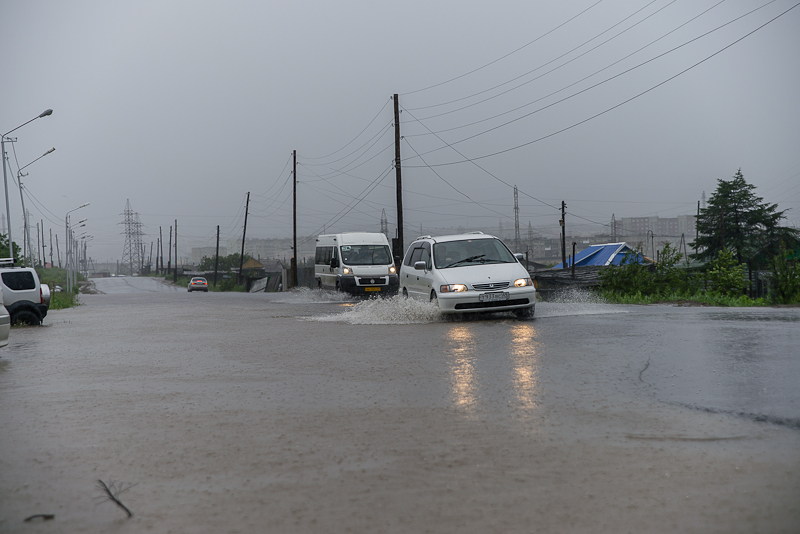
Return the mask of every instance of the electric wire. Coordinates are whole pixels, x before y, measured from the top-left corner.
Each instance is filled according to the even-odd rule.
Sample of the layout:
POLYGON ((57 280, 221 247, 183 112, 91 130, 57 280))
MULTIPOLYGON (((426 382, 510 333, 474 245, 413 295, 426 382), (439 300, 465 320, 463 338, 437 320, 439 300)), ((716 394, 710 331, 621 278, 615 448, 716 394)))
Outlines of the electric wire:
MULTIPOLYGON (((472 94, 445 102, 425 106, 410 108, 405 108, 416 111, 444 106, 472 98, 504 86, 531 74, 544 67, 561 59, 584 46, 633 17, 654 3, 659 0, 652 0, 652 1, 603 31, 560 55, 547 62, 540 65, 534 69, 494 86, 472 94)), ((465 109, 498 97, 525 85, 561 68, 604 45, 642 23, 677 1, 678 0, 671 0, 671 1, 651 14, 610 38, 570 60, 540 76, 493 96, 461 108, 459 110, 465 109)), ((458 110, 452 110, 450 113, 458 110)))
MULTIPOLYGON (((432 166, 446 166, 469 162, 488 158, 522 148, 560 134, 595 119, 629 103, 688 72, 709 60, 770 24, 798 6, 800 3, 798 3, 739 38, 701 60, 674 75, 627 99, 619 103, 585 119, 566 127, 535 139, 503 150, 468 159, 436 164, 432 166)), ((448 145, 457 144, 496 129, 496 127, 484 132, 460 140, 448 145)), ((568 97, 558 102, 545 107, 549 107, 572 97, 568 97)), ((520 118, 531 115, 537 111, 535 111, 520 118)), ((647 62, 649 62, 661 56, 657 56, 647 62)), ((585 89, 577 94, 584 92, 589 89, 585 89)), ((425 166, 409 166, 412 167, 427 167, 425 166)), ((619 76, 618 74, 609 80, 619 76)), ((444 147, 442 147, 435 150, 440 150, 444 147)), ((693 39, 695 40, 703 36, 693 39)), ((515 119, 513 122, 520 119, 515 119)))
POLYGON ((371 124, 375 122, 381 114, 388 104, 391 99, 385 102, 381 108, 371 121, 350 141, 346 144, 340 148, 324 156, 314 157, 305 157, 305 159, 314 160, 321 159, 325 159, 343 150, 361 136, 362 133, 368 129, 371 124))
POLYGON ((402 93, 404 96, 421 92, 450 83, 479 71, 500 61, 531 45, 576 19, 602 2, 604 0, 599 0, 569 19, 531 41, 520 47, 494 60, 466 73, 442 82, 423 88, 402 93))
MULTIPOLYGON (((720 0, 719 2, 696 16, 666 33, 654 40, 608 65, 574 82, 560 88, 534 100, 512 109, 492 116, 469 123, 436 131, 438 133, 443 133, 468 127, 501 117, 527 107, 557 94, 586 80, 591 78, 631 57, 682 28, 727 0, 720 0)), ((500 96, 512 90, 537 80, 569 63, 569 61, 547 72, 496 96, 500 96)), ((439 117, 466 109, 473 106, 467 106, 422 118, 426 120, 439 117)), ((408 137, 425 136, 431 134, 412 134, 408 137)), ((772 0, 755 10, 762 8, 778 0, 772 0)), ((472 104, 476 105, 490 100, 490 98, 472 104)), ((570 62, 582 57, 585 53, 574 58, 570 62)), ((645 64, 643 63, 634 68, 645 64)))

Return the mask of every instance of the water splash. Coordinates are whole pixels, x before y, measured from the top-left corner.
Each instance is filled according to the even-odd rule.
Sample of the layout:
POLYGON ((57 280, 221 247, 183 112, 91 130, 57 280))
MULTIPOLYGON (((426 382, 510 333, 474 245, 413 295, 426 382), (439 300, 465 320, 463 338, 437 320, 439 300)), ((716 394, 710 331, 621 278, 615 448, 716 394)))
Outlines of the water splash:
POLYGON ((590 290, 575 288, 568 288, 554 294, 546 301, 537 303, 536 310, 536 316, 541 318, 586 315, 592 315, 622 313, 628 313, 628 310, 624 309, 618 305, 608 303, 600 296, 590 290))
POLYGON ((360 301, 343 313, 310 318, 310 320, 329 322, 343 322, 351 324, 424 324, 442 321, 443 317, 436 305, 421 301, 396 296, 391 298, 383 299, 379 298, 360 301))
POLYGON ((285 304, 312 304, 353 302, 357 300, 352 296, 346 293, 315 289, 304 287, 299 287, 286 292, 273 302, 285 304))

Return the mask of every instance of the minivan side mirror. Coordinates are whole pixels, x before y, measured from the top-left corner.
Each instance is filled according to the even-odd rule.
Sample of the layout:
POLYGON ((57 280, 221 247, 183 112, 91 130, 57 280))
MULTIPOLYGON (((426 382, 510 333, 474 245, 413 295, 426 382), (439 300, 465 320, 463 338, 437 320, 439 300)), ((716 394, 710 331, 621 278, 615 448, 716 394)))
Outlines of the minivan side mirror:
POLYGON ((333 268, 338 268, 340 264, 339 260, 338 258, 334 258, 331 260, 330 267, 333 268))
POLYGON ((522 253, 515 253, 514 256, 517 260, 521 262, 522 261, 525 259, 525 255, 522 253))
POLYGON ((426 270, 426 262, 424 261, 418 261, 414 263, 414 269, 417 270, 426 270))

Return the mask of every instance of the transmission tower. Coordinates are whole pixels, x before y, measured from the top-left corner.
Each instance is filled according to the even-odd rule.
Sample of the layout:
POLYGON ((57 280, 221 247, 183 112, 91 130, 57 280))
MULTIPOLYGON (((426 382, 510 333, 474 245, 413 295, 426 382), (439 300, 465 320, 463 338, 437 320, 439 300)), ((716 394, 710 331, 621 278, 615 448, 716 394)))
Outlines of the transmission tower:
POLYGON ((521 243, 520 235, 519 218, 518 194, 518 190, 516 184, 514 187, 514 208, 515 230, 515 247, 516 252, 519 252, 521 243))
POLYGON ((388 239, 389 238, 388 229, 388 220, 386 214, 385 209, 382 210, 381 218, 380 222, 381 226, 380 232, 384 234, 387 238, 388 239))
POLYGON ((133 212, 128 198, 123 215, 124 219, 123 223, 124 227, 125 241, 122 257, 122 265, 129 265, 129 274, 132 275, 140 270, 142 259, 142 237, 141 224, 138 213, 133 212))

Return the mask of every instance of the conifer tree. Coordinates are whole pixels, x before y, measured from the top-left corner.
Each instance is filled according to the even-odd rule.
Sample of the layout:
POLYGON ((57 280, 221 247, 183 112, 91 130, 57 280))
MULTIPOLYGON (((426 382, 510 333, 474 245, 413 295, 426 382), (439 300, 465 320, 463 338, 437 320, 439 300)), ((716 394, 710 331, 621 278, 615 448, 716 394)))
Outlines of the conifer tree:
POLYGON ((746 182, 740 168, 730 181, 719 179, 717 188, 711 195, 705 208, 701 210, 697 221, 698 239, 690 246, 698 248, 699 252, 691 257, 701 260, 711 260, 717 257, 720 251, 727 249, 734 253, 737 263, 747 263, 752 267, 767 265, 773 256, 780 250, 781 242, 796 243, 800 240, 800 231, 793 229, 779 226, 781 220, 785 218, 785 210, 779 212, 777 204, 762 203, 763 199, 754 194, 755 186, 746 182))

